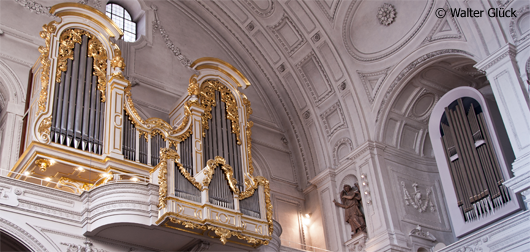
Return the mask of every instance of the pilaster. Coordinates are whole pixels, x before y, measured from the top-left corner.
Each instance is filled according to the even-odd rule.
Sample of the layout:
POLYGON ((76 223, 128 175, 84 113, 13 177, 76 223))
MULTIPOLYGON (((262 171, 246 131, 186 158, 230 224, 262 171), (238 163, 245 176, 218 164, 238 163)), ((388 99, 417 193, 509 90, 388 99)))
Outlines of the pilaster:
POLYGON ((516 60, 516 56, 517 52, 515 46, 511 44, 507 44, 482 61, 475 65, 475 67, 486 72, 486 75, 489 80, 510 140, 516 159, 512 164, 513 178, 504 183, 515 192, 520 192, 530 188, 530 106, 529 98, 525 94, 526 84, 522 81, 516 60))
POLYGON ((106 154, 115 158, 123 159, 122 148, 123 134, 122 136, 123 124, 125 93, 125 88, 128 84, 128 81, 123 78, 115 76, 111 78, 108 85, 111 89, 107 92, 106 113, 106 120, 105 135, 104 139, 107 139, 104 150, 106 154))
POLYGON ((194 172, 196 173, 200 172, 201 169, 205 167, 206 164, 203 164, 203 156, 202 133, 202 128, 201 117, 204 109, 197 104, 193 102, 190 107, 191 115, 192 131, 192 135, 191 135, 193 143, 193 163, 197 165, 197 170, 194 172))

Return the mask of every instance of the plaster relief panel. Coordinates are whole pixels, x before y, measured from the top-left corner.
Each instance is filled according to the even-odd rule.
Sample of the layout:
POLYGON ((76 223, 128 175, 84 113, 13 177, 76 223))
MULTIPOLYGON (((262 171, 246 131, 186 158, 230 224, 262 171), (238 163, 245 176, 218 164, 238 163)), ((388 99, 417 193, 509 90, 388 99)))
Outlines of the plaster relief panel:
POLYGON ((447 215, 445 211, 440 183, 438 179, 434 177, 432 173, 421 172, 413 168, 387 160, 391 173, 393 192, 393 196, 396 200, 397 211, 402 221, 414 225, 418 225, 440 231, 450 231, 450 228, 447 215))
POLYGON ((424 90, 423 90, 422 94, 415 100, 408 114, 408 117, 419 121, 423 121, 426 123, 427 121, 434 104, 435 104, 438 99, 437 98, 433 93, 429 93, 424 90))
POLYGON ((272 15, 275 9, 275 5, 273 1, 271 0, 265 0, 255 1, 247 0, 243 0, 244 3, 259 16, 264 18, 268 17, 272 15))
POLYGON ((398 123, 399 122, 392 118, 389 118, 387 124, 386 129, 384 134, 384 142, 393 146, 395 146, 396 136, 396 131, 398 127, 398 123))
POLYGON ((314 52, 310 52, 302 61, 300 61, 296 66, 299 72, 303 79, 308 91, 313 99, 315 104, 319 105, 327 98, 331 96, 334 92, 332 87, 331 82, 322 64, 319 59, 314 52))
POLYGON ((341 1, 339 0, 318 0, 316 1, 319 7, 323 12, 326 16, 330 22, 333 22, 335 18, 337 12, 338 6, 339 6, 341 1))
POLYGON ((300 48, 305 44, 306 40, 302 33, 298 28, 290 17, 284 14, 284 15, 277 24, 273 25, 274 26, 269 26, 269 28, 283 48, 287 52, 290 57, 300 48))
POLYGON ((402 149, 411 150, 409 151, 414 151, 416 150, 420 129, 415 128, 409 125, 405 124, 402 131, 399 146, 402 149))
POLYGON ((391 55, 397 52, 416 36, 419 31, 423 26, 433 7, 434 0, 420 2, 412 1, 390 1, 386 2, 376 1, 352 1, 349 5, 343 25, 343 30, 342 34, 344 43, 350 55, 359 60, 364 61, 373 61, 382 59, 391 55))
POLYGON ((349 154, 350 154, 353 149, 353 145, 351 139, 347 138, 343 138, 338 141, 335 144, 333 152, 334 164, 337 165, 349 154))
MULTIPOLYGON (((441 40, 457 40, 466 41, 466 40, 456 19, 451 15, 446 15, 442 18, 438 18, 436 23, 429 34, 422 43, 423 44, 441 40)), ((443 9, 448 13, 450 12, 450 6, 446 3, 443 9)))
POLYGON ((259 46, 262 51, 267 52, 263 54, 270 59, 269 60, 275 64, 281 59, 280 57, 271 43, 261 30, 259 30, 252 36, 259 46))
POLYGON ((391 68, 390 67, 388 68, 374 72, 363 72, 357 71, 358 75, 362 82, 369 101, 371 102, 372 104, 380 89, 381 85, 382 84, 391 68))
POLYGON ((307 33, 311 33, 315 28, 315 25, 312 20, 307 13, 299 3, 295 0, 290 0, 286 2, 287 6, 299 21, 302 25, 307 33))
MULTIPOLYGON (((327 42, 323 42, 318 48, 319 51, 327 67, 330 71, 335 81, 336 81, 343 77, 343 73, 337 60, 334 55, 332 50, 327 42)), ((315 36, 318 35, 320 36, 318 32, 315 36)))
POLYGON ((240 8, 238 4, 234 1, 230 0, 226 0, 224 1, 219 1, 218 4, 220 4, 223 8, 225 10, 232 14, 232 16, 236 17, 236 18, 240 23, 244 23, 248 18, 248 17, 244 10, 240 8))
POLYGON ((518 17, 513 17, 509 24, 510 34, 516 45, 518 45, 522 42, 530 38, 530 5, 526 5, 516 11, 518 17))
POLYGON ((339 130, 342 129, 347 128, 346 121, 343 113, 342 108, 339 102, 337 102, 325 111, 320 115, 322 121, 328 137, 330 137, 334 134, 339 130))
POLYGON ((295 79, 291 73, 287 73, 284 77, 284 81, 285 81, 287 85, 286 85, 294 96, 299 109, 301 109, 305 108, 307 104, 306 103, 304 96, 301 91, 295 79))

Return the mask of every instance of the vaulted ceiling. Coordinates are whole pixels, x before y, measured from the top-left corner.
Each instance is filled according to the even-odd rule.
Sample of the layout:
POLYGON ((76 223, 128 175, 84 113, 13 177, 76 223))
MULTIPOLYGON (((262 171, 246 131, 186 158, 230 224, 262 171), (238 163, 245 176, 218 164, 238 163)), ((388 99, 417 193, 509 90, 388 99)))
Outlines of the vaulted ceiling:
MULTIPOLYGON (((127 8, 138 23, 139 40, 131 43, 119 42, 127 62, 126 74, 133 84, 133 98, 140 113, 145 117, 158 117, 166 119, 180 97, 186 93, 189 79, 195 72, 188 67, 194 60, 204 57, 215 57, 230 63, 247 77, 253 85, 243 91, 250 99, 254 113, 251 118, 255 123, 253 140, 291 154, 291 165, 296 168, 293 175, 301 190, 308 185, 308 181, 324 169, 336 167, 345 156, 367 140, 382 141, 400 147, 396 137, 385 133, 388 121, 407 116, 389 108, 398 104, 416 104, 416 99, 421 99, 420 104, 435 100, 453 85, 467 85, 482 86, 484 81, 471 66, 486 53, 474 38, 473 28, 467 23, 462 24, 450 17, 438 18, 433 14, 436 8, 447 7, 447 2, 430 0, 422 1, 376 1, 332 0, 297 1, 293 0, 185 1, 115 0, 127 8), (433 90, 441 90, 432 99, 406 90, 408 98, 396 97, 405 87, 412 85, 407 83, 436 86, 433 90), (435 62, 440 62, 424 71, 422 76, 412 79, 414 75, 435 62), (450 75, 443 83, 429 81, 430 76, 438 79, 450 75), (439 61, 444 57, 449 59, 444 62, 439 61)), ((35 38, 41 25, 54 18, 47 15, 37 15, 36 20, 29 21, 27 31, 36 31, 31 37, 35 38)), ((106 0, 86 0, 80 1, 103 11, 106 0)), ((15 26, 18 9, 11 13, 13 20, 2 17, 3 26, 15 26)), ((42 6, 52 6, 59 1, 41 0, 42 6)), ((413 151, 421 156, 423 152, 417 145, 413 151)), ((419 108, 411 108, 418 113, 430 113, 419 108)), ((15 1, 7 2, 2 5, 18 5, 15 1)))

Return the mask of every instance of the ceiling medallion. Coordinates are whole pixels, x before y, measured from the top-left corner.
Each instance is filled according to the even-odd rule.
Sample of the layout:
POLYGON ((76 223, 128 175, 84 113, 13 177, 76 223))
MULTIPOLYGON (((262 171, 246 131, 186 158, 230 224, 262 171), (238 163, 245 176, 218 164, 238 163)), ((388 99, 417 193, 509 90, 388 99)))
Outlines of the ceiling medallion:
POLYGON ((380 7, 378 12, 377 17, 382 25, 388 26, 392 23, 393 23, 396 16, 396 12, 395 8, 392 4, 384 3, 383 6, 380 7))

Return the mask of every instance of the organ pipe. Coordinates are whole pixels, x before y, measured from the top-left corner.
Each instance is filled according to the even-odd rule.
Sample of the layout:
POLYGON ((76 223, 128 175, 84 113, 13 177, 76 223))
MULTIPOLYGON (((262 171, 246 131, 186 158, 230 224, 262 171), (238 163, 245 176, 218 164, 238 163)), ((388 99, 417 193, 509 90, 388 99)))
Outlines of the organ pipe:
POLYGON ((457 203, 466 222, 476 220, 500 208, 511 200, 508 190, 502 183, 504 182, 498 159, 495 153, 480 105, 472 98, 465 97, 457 100, 445 108, 445 112, 440 127, 442 135, 441 139, 444 147, 444 151, 450 168, 450 173, 457 198, 457 203))
POLYGON ((210 203, 223 207, 227 208, 234 209, 234 200, 233 193, 230 188, 227 180, 226 180, 220 165, 216 167, 209 186, 209 199, 210 203))
POLYGON ((51 135, 51 139, 53 142, 98 154, 102 154, 104 113, 104 102, 101 102, 101 94, 97 89, 97 76, 93 76, 94 70, 93 65, 94 59, 88 52, 88 45, 96 38, 91 38, 87 35, 83 35, 80 41, 74 44, 73 49, 72 58, 68 58, 66 64, 66 71, 61 72, 61 81, 56 84, 54 95, 54 104, 52 112, 51 135))
POLYGON ((124 156, 124 158, 130 160, 135 161, 136 155, 136 130, 135 126, 131 120, 129 118, 126 111, 124 111, 123 124, 123 130, 122 153, 124 156))
POLYGON ((241 161, 241 147, 237 142, 237 137, 232 131, 232 121, 228 118, 226 104, 222 99, 220 91, 215 91, 215 98, 212 104, 211 118, 208 121, 209 128, 207 129, 203 138, 204 144, 204 163, 207 163, 208 160, 213 159, 217 156, 225 158, 228 164, 232 166, 234 170, 234 178, 236 179, 239 190, 243 192, 243 183, 244 185, 241 161))

